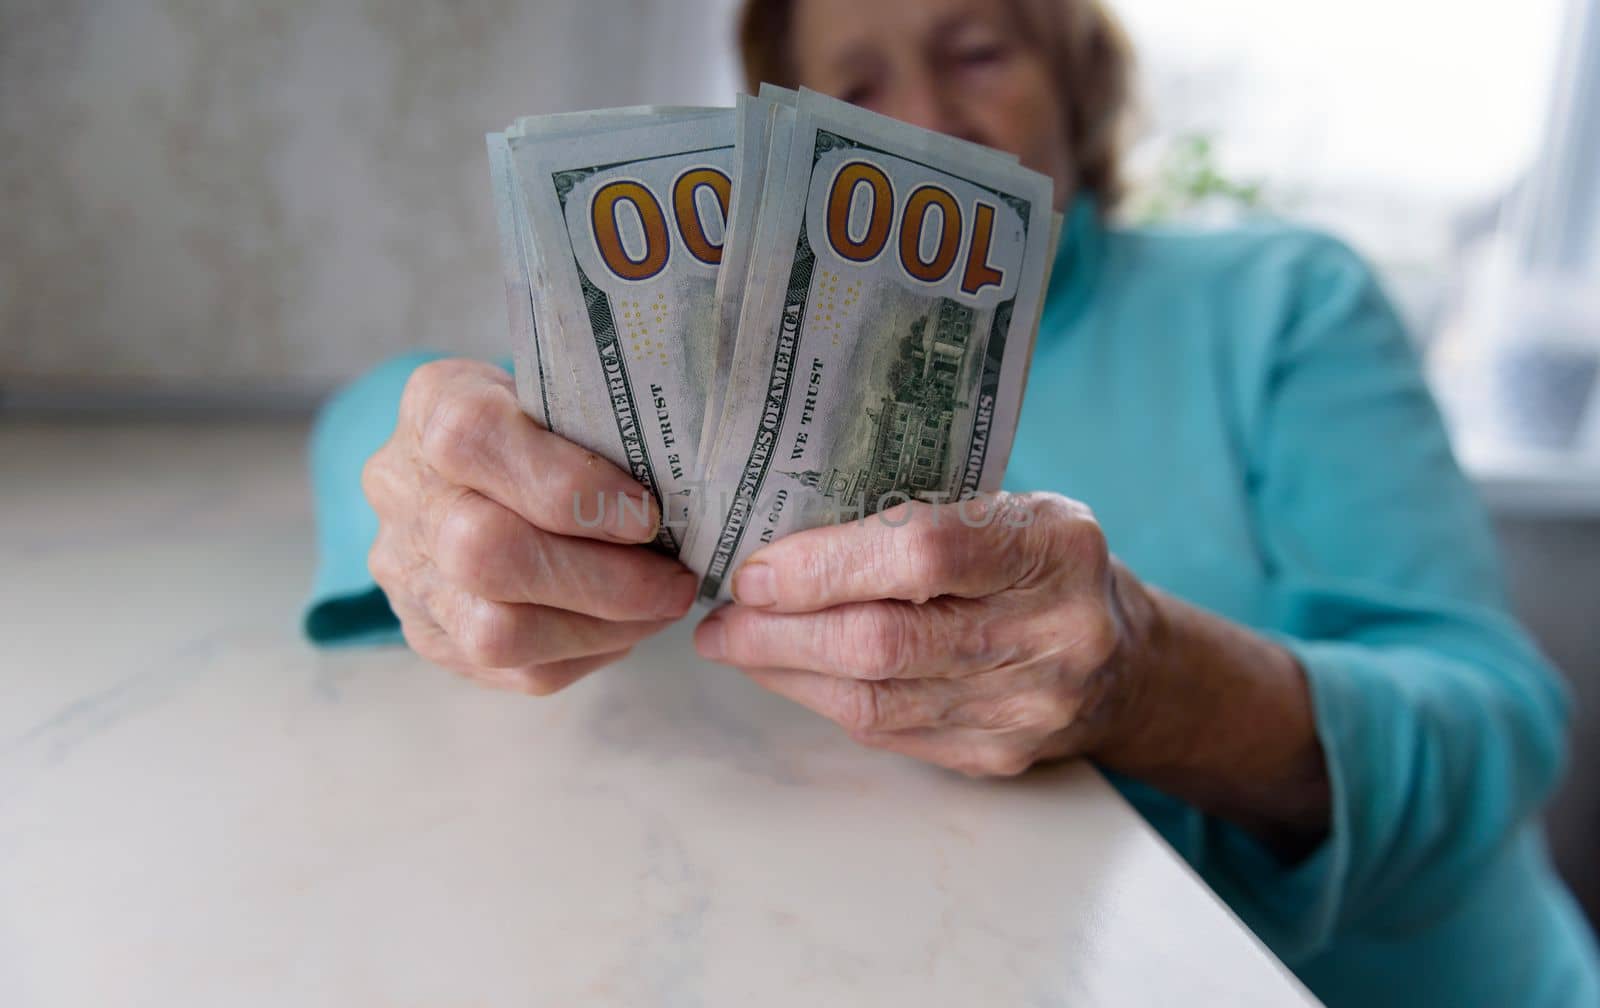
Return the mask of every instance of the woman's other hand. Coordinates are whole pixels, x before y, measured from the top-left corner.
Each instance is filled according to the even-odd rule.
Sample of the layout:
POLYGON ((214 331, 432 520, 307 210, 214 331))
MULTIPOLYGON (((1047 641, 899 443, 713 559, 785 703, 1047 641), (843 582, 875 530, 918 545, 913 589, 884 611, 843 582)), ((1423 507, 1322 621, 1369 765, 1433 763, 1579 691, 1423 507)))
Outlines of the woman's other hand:
POLYGON ((1127 611, 1118 581, 1131 578, 1113 563, 1100 528, 1086 507, 1055 494, 996 495, 946 505, 905 504, 864 520, 795 534, 759 551, 735 573, 734 603, 707 617, 695 634, 702 655, 740 667, 758 683, 842 724, 858 741, 974 775, 1013 775, 1042 759, 1092 752, 1112 736, 1130 689, 1124 673, 1137 630, 1127 611))

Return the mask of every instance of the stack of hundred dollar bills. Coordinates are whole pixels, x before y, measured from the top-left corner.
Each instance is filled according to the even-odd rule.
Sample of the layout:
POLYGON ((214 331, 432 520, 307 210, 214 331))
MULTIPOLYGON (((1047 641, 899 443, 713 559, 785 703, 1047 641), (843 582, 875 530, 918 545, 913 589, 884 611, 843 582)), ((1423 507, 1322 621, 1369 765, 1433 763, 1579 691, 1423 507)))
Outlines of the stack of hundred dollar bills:
MULTIPOLYGON (((758 547, 799 529, 876 514, 908 500, 952 502, 999 487, 1012 443, 1059 224, 1049 179, 994 151, 895 121, 813 92, 766 88, 731 109, 662 107, 616 109, 526 118, 488 139, 513 337, 518 398, 536 422, 618 464, 658 499, 663 517, 656 544, 701 575, 700 601, 726 600, 732 572, 758 547)), ((574 501, 581 521, 627 502, 574 501)))

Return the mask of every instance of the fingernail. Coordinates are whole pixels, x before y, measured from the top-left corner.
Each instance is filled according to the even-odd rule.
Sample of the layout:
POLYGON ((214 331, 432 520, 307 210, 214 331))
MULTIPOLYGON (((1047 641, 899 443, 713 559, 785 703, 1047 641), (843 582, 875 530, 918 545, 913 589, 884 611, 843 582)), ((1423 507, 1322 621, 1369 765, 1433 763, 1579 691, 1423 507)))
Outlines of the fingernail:
POLYGON ((756 607, 772 605, 776 600, 775 578, 771 568, 768 564, 760 562, 746 562, 735 575, 732 587, 733 598, 738 604, 756 607))
POLYGON ((720 618, 713 616, 703 621, 697 629, 695 635, 696 647, 702 657, 712 661, 721 660, 725 653, 725 629, 720 618))
POLYGON ((646 543, 655 538, 659 523, 659 515, 653 500, 637 491, 632 493, 619 492, 603 503, 607 510, 603 528, 608 535, 620 541, 630 543, 646 543))

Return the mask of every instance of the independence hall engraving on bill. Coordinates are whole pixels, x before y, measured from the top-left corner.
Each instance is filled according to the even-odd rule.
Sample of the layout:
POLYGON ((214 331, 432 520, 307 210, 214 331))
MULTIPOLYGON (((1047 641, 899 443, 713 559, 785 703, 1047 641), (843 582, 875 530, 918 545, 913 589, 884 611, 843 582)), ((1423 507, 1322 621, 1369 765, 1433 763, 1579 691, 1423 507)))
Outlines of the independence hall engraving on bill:
POLYGON ((928 314, 915 320, 899 341, 898 351, 887 371, 888 392, 882 396, 876 409, 870 409, 870 446, 864 466, 848 471, 837 468, 782 473, 842 504, 858 506, 865 515, 908 498, 949 499, 949 472, 952 461, 950 440, 955 412, 966 408, 960 382, 974 370, 968 364, 975 318, 973 310, 948 299, 940 299, 928 314))

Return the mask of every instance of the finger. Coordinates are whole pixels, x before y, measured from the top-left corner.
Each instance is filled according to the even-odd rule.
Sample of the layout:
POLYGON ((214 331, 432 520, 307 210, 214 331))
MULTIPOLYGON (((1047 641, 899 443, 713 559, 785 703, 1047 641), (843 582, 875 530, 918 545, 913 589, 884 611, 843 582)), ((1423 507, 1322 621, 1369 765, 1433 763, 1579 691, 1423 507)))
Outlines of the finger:
POLYGON ((1029 769, 1036 762, 1026 741, 979 730, 956 728, 915 728, 909 730, 860 734, 856 737, 858 742, 873 748, 892 752, 974 777, 1013 777, 1029 769))
POLYGON ((385 591, 388 604, 399 620, 402 635, 408 647, 420 657, 434 664, 449 668, 462 661, 459 652, 450 637, 420 602, 399 592, 385 591))
POLYGON ((372 455, 364 464, 361 473, 361 484, 363 495, 380 519, 387 521, 408 519, 418 495, 418 468, 408 452, 397 451, 391 442, 372 455))
POLYGON ((1019 647, 1004 643, 1017 635, 1008 633, 1009 621, 996 607, 968 600, 937 599, 921 606, 898 600, 850 603, 814 613, 779 613, 737 605, 726 606, 709 615, 696 630, 695 643, 704 658, 743 667, 775 667, 798 668, 834 676, 872 681, 972 676, 986 672, 1015 657, 1019 647))
POLYGON ((592 673, 626 657, 631 649, 622 649, 617 651, 514 669, 481 669, 470 667, 455 670, 477 684, 503 691, 535 696, 548 696, 568 687, 592 673))
POLYGON ((468 661, 454 641, 432 618, 418 602, 402 595, 396 595, 389 603, 401 620, 403 636, 413 651, 426 660, 485 687, 506 691, 539 696, 549 695, 567 687, 592 672, 622 659, 632 649, 626 647, 605 653, 551 662, 536 663, 516 668, 487 668, 468 661))
POLYGON ((948 683, 933 681, 895 681, 875 682, 845 679, 794 669, 763 668, 741 670, 757 684, 835 722, 853 735, 868 735, 938 726, 954 700, 948 683))
POLYGON ((442 582, 434 586, 424 601, 433 620, 449 635, 464 662, 479 668, 513 669, 614 652, 629 647, 663 629, 670 621, 661 620, 616 622, 542 606, 502 603, 476 597, 442 582))
POLYGON ((381 523, 367 557, 368 572, 374 583, 382 589, 393 608, 399 603, 404 602, 409 593, 407 589, 419 557, 416 551, 405 548, 407 537, 388 523, 381 523))
POLYGON ((698 578, 671 558, 629 546, 557 535, 535 527, 510 510, 475 491, 462 491, 438 518, 430 549, 436 567, 446 580, 471 595, 498 602, 543 605, 614 621, 675 619, 684 615, 693 602, 698 578))
POLYGON ((656 535, 660 511, 650 494, 621 470, 598 455, 540 427, 519 409, 509 375, 457 370, 441 378, 419 421, 418 450, 425 461, 449 483, 470 488, 521 516, 532 525, 557 534, 632 543, 650 542, 656 535))
POLYGON ((436 622, 424 606, 412 599, 397 595, 390 598, 390 605, 400 619, 403 638, 412 651, 430 663, 487 686, 507 689, 517 670, 490 670, 469 662, 448 632, 436 622))
POLYGON ((741 604, 788 612, 810 612, 846 603, 876 599, 897 599, 920 602, 939 596, 976 597, 996 593, 1019 582, 1038 558, 1030 549, 1032 538, 1025 533, 1034 520, 1028 501, 1016 495, 999 494, 938 506, 917 502, 900 505, 859 521, 797 532, 757 551, 733 576, 732 595, 741 604))

